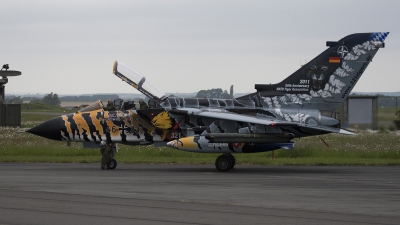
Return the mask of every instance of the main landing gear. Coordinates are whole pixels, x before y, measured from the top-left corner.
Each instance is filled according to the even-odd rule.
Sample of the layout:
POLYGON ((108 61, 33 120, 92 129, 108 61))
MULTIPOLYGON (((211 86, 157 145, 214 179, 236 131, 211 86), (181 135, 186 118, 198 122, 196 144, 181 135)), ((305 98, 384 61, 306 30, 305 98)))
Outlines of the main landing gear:
POLYGON ((105 170, 110 169, 115 169, 117 166, 117 161, 114 159, 113 159, 106 165, 108 166, 103 165, 102 163, 101 168, 101 169, 105 170))
POLYGON ((216 158, 215 165, 217 169, 218 170, 222 172, 226 172, 233 168, 235 165, 236 161, 233 155, 229 154, 223 154, 216 158))

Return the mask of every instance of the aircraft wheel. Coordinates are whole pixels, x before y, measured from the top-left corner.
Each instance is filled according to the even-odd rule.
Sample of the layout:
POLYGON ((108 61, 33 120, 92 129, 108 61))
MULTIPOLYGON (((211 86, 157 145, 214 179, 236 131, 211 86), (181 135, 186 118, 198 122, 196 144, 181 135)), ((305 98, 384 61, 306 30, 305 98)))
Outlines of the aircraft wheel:
POLYGON ((232 158, 228 155, 222 155, 216 158, 215 165, 217 169, 218 170, 222 172, 226 172, 233 168, 233 162, 232 158))
POLYGON ((233 169, 236 163, 236 160, 234 156, 230 154, 228 156, 231 158, 232 162, 232 167, 233 169))
POLYGON ((108 169, 105 167, 107 166, 102 164, 101 167, 102 170, 108 169))
POLYGON ((114 159, 112 159, 108 165, 108 169, 115 169, 117 166, 117 161, 114 159))

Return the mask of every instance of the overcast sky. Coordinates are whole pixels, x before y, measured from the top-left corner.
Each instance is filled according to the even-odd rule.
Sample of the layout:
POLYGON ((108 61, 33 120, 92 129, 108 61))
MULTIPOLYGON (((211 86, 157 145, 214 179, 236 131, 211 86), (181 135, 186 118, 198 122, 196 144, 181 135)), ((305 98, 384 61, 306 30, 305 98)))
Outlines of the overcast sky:
POLYGON ((300 64, 310 60, 326 49, 325 41, 336 41, 352 33, 373 32, 391 32, 386 40, 386 48, 379 51, 353 91, 400 91, 399 55, 400 51, 400 1, 343 1, 339 0, 331 1, 312 0, 308 1, 231 1, 179 1, 175 0, 117 1, 84 1, 61 0, 31 1, 8 0, 1 1, 0 26, 0 64, 10 63, 10 69, 22 71, 22 75, 18 77, 11 77, 6 87, 6 94, 25 93, 47 93, 54 92, 60 94, 119 93, 139 93, 112 74, 113 60, 118 60, 135 69, 163 91, 175 93, 195 92, 202 89, 221 88, 227 91, 232 84, 236 93, 254 92, 254 84, 278 83, 299 68, 300 64))

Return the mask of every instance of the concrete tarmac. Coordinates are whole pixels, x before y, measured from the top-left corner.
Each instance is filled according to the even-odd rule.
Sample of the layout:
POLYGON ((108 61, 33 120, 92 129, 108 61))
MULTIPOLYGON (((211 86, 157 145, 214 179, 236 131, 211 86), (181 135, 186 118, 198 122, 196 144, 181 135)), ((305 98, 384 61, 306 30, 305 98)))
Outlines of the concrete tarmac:
POLYGON ((0 168, 0 224, 153 224, 308 224, 400 224, 400 167, 364 167, 360 166, 348 167, 315 166, 311 167, 297 166, 239 166, 235 169, 226 173, 217 172, 213 165, 167 165, 121 164, 114 170, 102 171, 99 164, 1 163, 0 168))

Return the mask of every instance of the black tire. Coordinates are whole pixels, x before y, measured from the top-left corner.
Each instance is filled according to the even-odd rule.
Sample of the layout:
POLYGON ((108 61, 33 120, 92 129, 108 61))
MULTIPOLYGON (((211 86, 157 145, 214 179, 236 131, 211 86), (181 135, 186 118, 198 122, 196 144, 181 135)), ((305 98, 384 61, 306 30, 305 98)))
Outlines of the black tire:
POLYGON ((115 169, 117 166, 117 161, 114 159, 113 159, 109 162, 108 167, 108 169, 115 169))
POLYGON ((226 172, 233 168, 233 163, 232 158, 228 155, 222 155, 216 158, 215 165, 217 169, 218 170, 222 172, 226 172))
POLYGON ((106 166, 102 164, 101 167, 102 170, 105 170, 106 168, 106 166))
POLYGON ((234 156, 230 154, 229 155, 232 161, 232 168, 234 168, 236 163, 236 160, 234 156))

